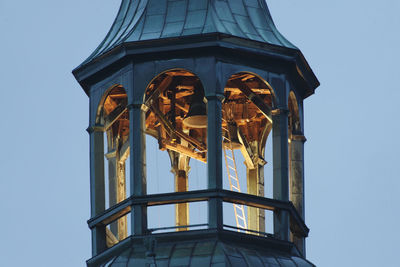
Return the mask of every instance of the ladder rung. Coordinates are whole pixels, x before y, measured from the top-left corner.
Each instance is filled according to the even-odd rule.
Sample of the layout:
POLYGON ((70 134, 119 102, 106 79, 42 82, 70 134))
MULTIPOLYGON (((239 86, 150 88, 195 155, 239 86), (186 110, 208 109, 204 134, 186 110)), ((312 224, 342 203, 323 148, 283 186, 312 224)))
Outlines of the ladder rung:
POLYGON ((230 166, 227 167, 231 168, 229 169, 236 170, 234 167, 230 166))
POLYGON ((239 215, 238 215, 237 214, 237 218, 243 220, 245 219, 241 216, 239 215))
POLYGON ((234 159, 228 156, 226 156, 228 159, 232 160, 234 159))
POLYGON ((238 188, 241 186, 238 184, 238 180, 236 179, 231 179, 234 180, 236 182, 236 186, 235 184, 232 185, 238 188))
POLYGON ((242 212, 243 214, 244 212, 244 211, 243 207, 236 207, 236 209, 242 212))

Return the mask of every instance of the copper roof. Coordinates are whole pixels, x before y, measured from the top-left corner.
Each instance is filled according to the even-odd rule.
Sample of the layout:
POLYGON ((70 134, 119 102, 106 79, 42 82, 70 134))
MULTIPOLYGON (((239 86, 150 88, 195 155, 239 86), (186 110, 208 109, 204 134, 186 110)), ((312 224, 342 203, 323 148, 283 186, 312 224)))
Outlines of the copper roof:
POLYGON ((262 42, 286 48, 298 49, 282 36, 275 27, 267 6, 264 0, 123 0, 117 16, 109 32, 104 40, 92 54, 83 64, 85 64, 91 61, 118 46, 125 43, 166 38, 173 38, 214 33, 221 33, 249 40, 262 42))

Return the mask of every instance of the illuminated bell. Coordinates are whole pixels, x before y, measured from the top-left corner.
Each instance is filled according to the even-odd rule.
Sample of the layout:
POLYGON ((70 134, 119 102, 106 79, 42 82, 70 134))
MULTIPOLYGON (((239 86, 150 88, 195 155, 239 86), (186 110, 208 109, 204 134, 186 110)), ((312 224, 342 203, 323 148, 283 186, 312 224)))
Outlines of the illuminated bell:
POLYGON ((192 97, 192 101, 187 115, 183 121, 183 123, 186 127, 191 128, 206 128, 207 126, 207 118, 206 105, 203 101, 203 96, 200 92, 196 93, 196 91, 201 91, 197 89, 192 97))
POLYGON ((227 135, 223 142, 226 148, 231 149, 240 149, 242 145, 239 140, 238 135, 238 131, 237 126, 235 122, 228 122, 228 129, 229 133, 230 134, 226 133, 227 135), (230 143, 232 144, 229 144, 229 137, 230 139, 230 143))

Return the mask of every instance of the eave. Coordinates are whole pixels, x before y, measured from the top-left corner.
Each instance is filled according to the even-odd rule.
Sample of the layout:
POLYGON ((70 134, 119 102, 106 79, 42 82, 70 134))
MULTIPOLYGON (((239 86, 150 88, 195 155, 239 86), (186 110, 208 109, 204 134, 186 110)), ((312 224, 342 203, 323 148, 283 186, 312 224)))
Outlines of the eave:
POLYGON ((287 74, 297 86, 302 88, 304 98, 312 95, 320 83, 313 72, 300 50, 283 47, 237 37, 219 33, 214 33, 203 35, 195 35, 182 38, 168 38, 122 44, 84 65, 81 65, 73 70, 73 74, 88 96, 90 85, 102 79, 103 75, 111 73, 121 67, 127 62, 133 61, 133 62, 164 58, 168 55, 189 54, 190 52, 195 55, 207 54, 219 57, 220 53, 215 52, 224 50, 226 55, 232 54, 232 58, 236 59, 239 54, 246 55, 253 55, 257 60, 251 63, 260 64, 266 60, 271 61, 278 64, 269 64, 268 68, 277 69, 276 71, 287 74))

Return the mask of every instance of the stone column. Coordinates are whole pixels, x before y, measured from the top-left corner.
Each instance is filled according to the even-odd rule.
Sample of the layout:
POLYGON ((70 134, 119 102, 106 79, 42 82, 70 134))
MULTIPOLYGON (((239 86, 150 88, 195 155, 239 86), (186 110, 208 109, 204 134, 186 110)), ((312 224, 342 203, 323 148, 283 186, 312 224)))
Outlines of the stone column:
MULTIPOLYGON (((188 173, 190 168, 189 165, 189 158, 178 153, 173 151, 168 151, 171 161, 172 168, 171 171, 174 175, 175 181, 175 192, 184 192, 188 191, 188 173)), ((175 205, 175 222, 176 226, 184 226, 189 225, 189 203, 180 203, 175 205)), ((186 228, 177 228, 177 231, 186 231, 189 229, 185 227, 186 228)))
MULTIPOLYGON (((117 203, 118 203, 126 199, 126 163, 120 159, 120 151, 118 151, 118 155, 116 168, 117 174, 117 203)), ((125 239, 128 235, 127 226, 127 216, 124 216, 117 221, 118 227, 118 239, 121 240, 125 239)))
MULTIPOLYGON (((104 164, 104 153, 103 126, 99 125, 88 127, 88 132, 90 136, 90 188, 91 210, 91 218, 96 216, 105 210, 105 187, 104 164)), ((94 256, 106 249, 106 238, 105 227, 97 227, 92 230, 92 255, 94 256)))
MULTIPOLYGON (((108 139, 108 152, 106 155, 108 162, 108 169, 109 191, 109 203, 110 207, 115 205, 122 201, 126 198, 125 168, 125 161, 121 160, 120 149, 120 137, 113 134, 111 130, 107 131, 108 139)), ((127 217, 123 217, 110 224, 110 228, 111 232, 117 240, 122 240, 127 237, 127 217)))
MULTIPOLYGON (((274 199, 285 201, 289 201, 289 172, 288 139, 288 110, 284 109, 280 109, 278 113, 273 116, 273 195, 274 199)), ((275 237, 289 242, 289 215, 287 211, 282 210, 274 213, 274 233, 275 237)))
MULTIPOLYGON (((128 105, 130 122, 130 162, 131 169, 130 176, 130 191, 132 196, 142 196, 147 194, 146 183, 146 160, 145 137, 145 113, 142 109, 142 104, 132 104, 128 105)), ((147 233, 147 205, 136 205, 132 207, 131 214, 131 230, 133 235, 142 235, 147 233)))
MULTIPOLYGON (((248 194, 250 194, 264 197, 264 169, 265 161, 259 159, 259 141, 254 141, 249 144, 254 152, 255 152, 255 156, 253 162, 254 168, 246 165, 247 183, 248 194)), ((248 226, 250 230, 260 231, 261 232, 265 232, 265 212, 263 209, 248 207, 248 226)))
MULTIPOLYGON (((105 154, 106 158, 108 162, 108 189, 109 195, 108 193, 109 208, 117 204, 117 183, 118 185, 117 178, 117 158, 116 143, 117 139, 113 136, 113 132, 110 128, 107 132, 107 154, 105 154)), ((110 228, 111 232, 118 241, 118 222, 114 222, 110 224, 110 228)))
MULTIPOLYGON (((207 96, 207 114, 208 118, 207 137, 207 157, 208 179, 208 189, 223 189, 222 176, 222 131, 221 127, 222 117, 222 102, 223 96, 214 95, 212 96, 207 96)), ((223 217, 222 200, 215 198, 209 200, 208 209, 209 216, 208 217, 209 228, 213 228, 219 230, 223 228, 223 217)))
MULTIPOLYGON (((291 149, 290 153, 291 157, 290 167, 291 179, 290 189, 291 194, 290 198, 297 211, 304 221, 305 215, 304 208, 305 204, 304 193, 304 145, 306 138, 302 135, 292 135, 291 143, 290 147, 291 149)), ((293 241, 304 257, 305 255, 305 238, 301 237, 293 236, 293 241)))

